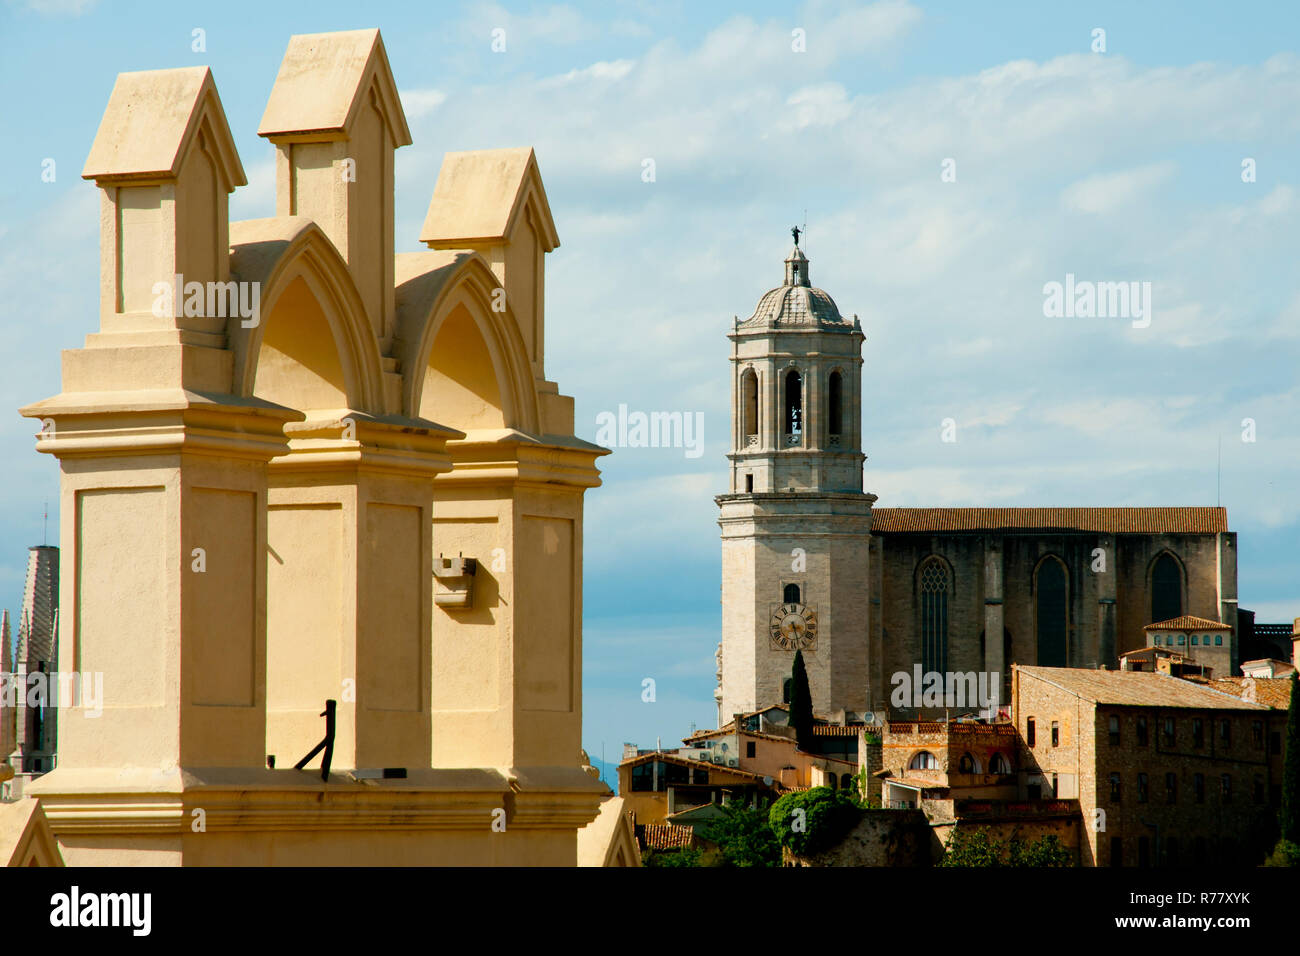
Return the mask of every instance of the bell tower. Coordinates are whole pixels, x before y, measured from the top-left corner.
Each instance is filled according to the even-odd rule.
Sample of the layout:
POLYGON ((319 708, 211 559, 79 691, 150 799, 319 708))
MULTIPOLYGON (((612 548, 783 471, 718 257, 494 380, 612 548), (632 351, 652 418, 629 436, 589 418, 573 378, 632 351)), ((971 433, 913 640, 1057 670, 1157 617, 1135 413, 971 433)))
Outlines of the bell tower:
POLYGON ((808 258, 799 246, 796 228, 794 246, 785 260, 783 283, 764 294, 749 319, 735 321, 731 333, 732 432, 729 493, 717 497, 723 548, 721 674, 716 694, 719 727, 733 715, 785 701, 795 650, 803 650, 815 713, 864 712, 869 706, 869 578, 871 507, 877 496, 863 493, 861 434, 862 330, 858 318, 844 319, 830 295, 811 284, 808 258))

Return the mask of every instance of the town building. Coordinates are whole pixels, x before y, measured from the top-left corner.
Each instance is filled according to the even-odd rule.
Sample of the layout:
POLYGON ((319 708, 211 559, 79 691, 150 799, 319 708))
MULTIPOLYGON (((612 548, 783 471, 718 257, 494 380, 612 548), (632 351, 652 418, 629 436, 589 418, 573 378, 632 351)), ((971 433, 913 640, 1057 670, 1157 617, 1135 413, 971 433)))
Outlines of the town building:
MULTIPOLYGON (((727 492, 717 497, 722 543, 722 633, 718 651, 717 722, 785 700, 794 651, 802 649, 815 710, 824 714, 846 713, 846 723, 943 715, 944 707, 890 705, 893 679, 919 665, 923 673, 985 673, 1005 700, 1011 663, 1068 668, 1117 667, 1119 655, 1144 645, 1143 627, 1192 614, 1222 627, 1223 652, 1234 663, 1237 584, 1236 536, 1219 507, 970 508, 880 507, 864 485, 863 345, 868 334, 857 317, 842 314, 831 295, 811 283, 810 264, 795 235, 781 284, 764 293, 749 318, 735 318, 729 331, 732 422, 727 492)), ((960 421, 944 422, 938 437, 954 437, 960 421)))
POLYGON ((1286 715, 1202 684, 1157 673, 1016 666, 1013 670, 1013 711, 1020 744, 1017 773, 1020 796, 1032 800, 1077 799, 1083 828, 1079 862, 1085 866, 1175 866, 1201 864, 1257 865, 1275 838, 1275 814, 1282 755, 1273 752, 1273 736, 1285 723, 1286 715))
POLYGON ((1143 628, 1147 647, 1160 648, 1178 655, 1188 661, 1202 665, 1217 676, 1232 676, 1234 668, 1232 627, 1218 621, 1187 615, 1152 623, 1143 628))

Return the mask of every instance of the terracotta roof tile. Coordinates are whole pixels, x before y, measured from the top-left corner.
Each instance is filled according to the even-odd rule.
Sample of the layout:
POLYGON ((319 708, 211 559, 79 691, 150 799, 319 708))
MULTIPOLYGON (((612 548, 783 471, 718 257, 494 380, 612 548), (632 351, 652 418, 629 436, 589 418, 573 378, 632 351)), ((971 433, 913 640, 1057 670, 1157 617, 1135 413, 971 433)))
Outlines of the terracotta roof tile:
POLYGON ((1171 707, 1211 709, 1263 710, 1263 706, 1245 701, 1234 695, 1197 683, 1158 673, 1026 666, 1016 666, 1021 675, 1041 680, 1099 704, 1128 706, 1171 707))
POLYGON ((1187 630, 1213 630, 1232 631, 1231 626, 1214 620, 1186 615, 1147 625, 1142 629, 1146 631, 1187 630))
POLYGON ((1255 702, 1274 709, 1289 710, 1290 702, 1290 677, 1280 678, 1251 678, 1239 676, 1211 679, 1206 686, 1248 700, 1253 698, 1255 702))
POLYGON ((642 842, 644 848, 657 849, 671 849, 691 847, 694 843, 694 831, 692 827, 669 824, 645 824, 643 832, 642 842))
POLYGON ((884 533, 983 531, 1000 530, 1058 530, 1118 534, 1211 534, 1228 531, 1226 509, 1209 507, 1118 507, 1076 508, 1031 507, 1027 508, 874 508, 872 531, 884 533))

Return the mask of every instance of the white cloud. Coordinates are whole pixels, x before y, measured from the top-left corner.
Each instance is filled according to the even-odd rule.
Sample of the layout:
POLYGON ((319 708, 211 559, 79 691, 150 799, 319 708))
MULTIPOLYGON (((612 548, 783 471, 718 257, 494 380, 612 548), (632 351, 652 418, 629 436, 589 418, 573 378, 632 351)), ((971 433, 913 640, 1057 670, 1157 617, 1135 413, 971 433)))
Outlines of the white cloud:
POLYGON ((1104 214, 1120 210, 1128 210, 1134 203, 1147 199, 1154 188, 1168 180, 1176 172, 1176 165, 1171 162, 1162 162, 1119 172, 1090 176, 1067 187, 1062 194, 1062 202, 1065 208, 1072 211, 1090 214, 1104 214))
POLYGON ((421 119, 434 111, 446 101, 447 95, 444 91, 436 89, 414 89, 399 92, 403 109, 409 122, 421 119))

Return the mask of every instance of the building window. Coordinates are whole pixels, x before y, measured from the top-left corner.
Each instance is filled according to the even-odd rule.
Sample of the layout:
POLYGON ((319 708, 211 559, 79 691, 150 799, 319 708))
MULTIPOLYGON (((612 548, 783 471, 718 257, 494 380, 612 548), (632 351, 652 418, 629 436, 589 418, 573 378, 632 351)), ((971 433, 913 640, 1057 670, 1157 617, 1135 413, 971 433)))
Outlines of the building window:
POLYGON ((1060 742, 1060 727, 1059 722, 1053 721, 1051 725, 1051 747, 1058 747, 1060 742))
POLYGON ((1174 746, 1176 739, 1176 723, 1174 717, 1168 716, 1164 718, 1163 728, 1162 745, 1168 747, 1174 746))
POLYGON ((1223 640, 1223 636, 1220 634, 1215 634, 1215 646, 1222 646, 1223 640))
POLYGON ((1195 773, 1193 777, 1194 791, 1194 796, 1195 802, 1199 804, 1204 803, 1205 794, 1204 777, 1203 773, 1195 773))
POLYGON ((757 444, 758 428, 758 378, 754 369, 750 368, 745 371, 742 376, 742 430, 746 445, 751 444, 750 439, 755 439, 752 444, 757 444))
POLYGON ((842 432, 842 375, 838 370, 832 372, 829 379, 828 388, 828 434, 832 436, 839 436, 842 432))
POLYGON ((1136 719, 1136 736, 1138 745, 1144 747, 1148 745, 1148 729, 1147 718, 1139 715, 1136 719))
POLYGON ((997 775, 1006 775, 1011 773, 1009 764, 1005 756, 1000 753, 994 753, 990 760, 990 773, 997 775))
POLYGON ((1222 748, 1226 750, 1231 747, 1231 723, 1229 719, 1225 718, 1220 721, 1220 738, 1222 748))
POLYGON ((1159 633, 1155 633, 1153 636, 1153 646, 1161 646, 1162 639, 1159 633))
POLYGON ((1186 644, 1187 636, 1184 634, 1179 634, 1177 638, 1178 645, 1182 646, 1186 644))
POLYGON ((937 760, 934 754, 928 751, 923 750, 914 755, 909 764, 909 770, 933 770, 938 768, 937 760))
POLYGON ((801 376, 797 370, 791 368, 785 376, 785 401, 784 430, 790 444, 801 444, 803 429, 802 390, 801 376))
POLYGON ((756 758, 756 742, 752 741, 746 741, 746 758, 756 758))
POLYGON ((1067 665, 1068 617, 1066 568, 1058 558, 1048 557, 1039 564, 1035 577, 1035 603, 1037 654, 1038 666, 1063 667, 1067 665))
POLYGON ((1202 718, 1193 718, 1192 722, 1193 736, 1193 747, 1197 749, 1202 748, 1204 743, 1204 723, 1202 718))
POLYGON ((1035 718, 1031 717, 1027 719, 1026 732, 1026 743, 1028 747, 1034 747, 1036 743, 1036 729, 1035 718))
POLYGON ((1110 802, 1117 805, 1121 800, 1121 775, 1117 772, 1112 772, 1109 777, 1110 791, 1110 802))
POLYGON ((754 478, 752 474, 745 474, 745 491, 748 493, 752 493, 754 489, 754 478))
POLYGON ((801 602, 800 587, 796 584, 786 584, 783 590, 783 603, 790 604, 797 604, 801 602))
POLYGON ((1252 723, 1252 734, 1253 744, 1256 749, 1263 749, 1264 743, 1264 737, 1263 722, 1260 720, 1254 720, 1252 723))
POLYGON ((1221 795, 1222 803, 1229 804, 1232 802, 1232 783, 1230 774, 1223 774, 1221 777, 1221 795))
POLYGON ((1175 773, 1170 772, 1165 774, 1166 792, 1166 804, 1172 804, 1176 803, 1177 793, 1177 777, 1175 773))
POLYGON ((1138 774, 1138 803, 1144 803, 1148 802, 1149 793, 1148 776, 1145 772, 1138 774))
POLYGON ((783 693, 782 702, 787 704, 790 703, 792 688, 792 678, 785 678, 783 682, 783 693))
POLYGON ((1112 746, 1117 746, 1121 743, 1120 736, 1120 723, 1118 715, 1111 715, 1108 720, 1109 738, 1109 744, 1112 746))
POLYGON ((1190 642, 1192 646, 1198 646, 1198 635, 1192 634, 1190 642))
POLYGON ((947 567, 941 560, 932 557, 923 562, 918 577, 922 670, 927 673, 932 672, 945 673, 947 669, 948 633, 948 599, 950 588, 950 579, 947 567))
POLYGON ((1123 867, 1123 845, 1121 837, 1110 837, 1110 856, 1109 865, 1113 867, 1123 867))
POLYGON ((851 789, 853 782, 852 774, 846 773, 841 775, 840 784, 841 789, 847 790, 851 789))
POLYGON ((965 774, 975 774, 979 773, 979 766, 975 759, 971 754, 967 752, 962 755, 959 762, 959 772, 965 774))
POLYGON ((1029 800, 1036 801, 1041 799, 1041 783, 1035 782, 1037 783, 1032 783, 1027 786, 1027 796, 1029 800))
MULTIPOLYGON (((1175 558, 1166 551, 1157 560, 1152 568, 1151 583, 1151 622, 1161 622, 1182 616, 1182 596, 1181 569, 1175 558)), ((1181 644, 1185 637, 1179 640, 1181 644)))

